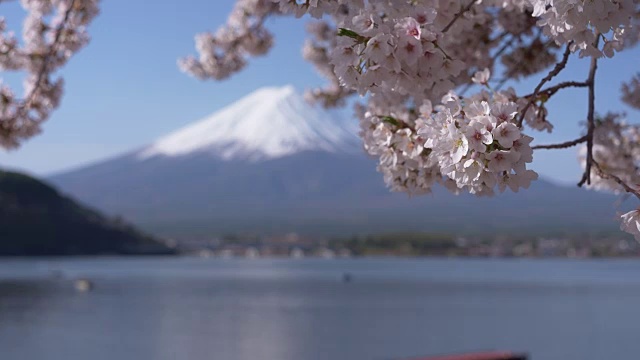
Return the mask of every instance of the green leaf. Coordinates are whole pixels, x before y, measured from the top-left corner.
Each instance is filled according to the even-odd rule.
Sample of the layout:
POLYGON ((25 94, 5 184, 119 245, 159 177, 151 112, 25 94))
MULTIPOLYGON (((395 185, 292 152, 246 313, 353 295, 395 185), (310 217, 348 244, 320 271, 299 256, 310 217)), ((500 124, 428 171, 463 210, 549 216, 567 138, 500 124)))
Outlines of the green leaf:
POLYGON ((383 116, 382 119, 382 121, 393 125, 399 127, 401 126, 400 122, 396 119, 390 116, 383 116))
POLYGON ((338 35, 339 36, 345 36, 353 39, 357 41, 357 42, 364 43, 368 41, 368 38, 361 35, 349 29, 343 28, 339 28, 338 35))

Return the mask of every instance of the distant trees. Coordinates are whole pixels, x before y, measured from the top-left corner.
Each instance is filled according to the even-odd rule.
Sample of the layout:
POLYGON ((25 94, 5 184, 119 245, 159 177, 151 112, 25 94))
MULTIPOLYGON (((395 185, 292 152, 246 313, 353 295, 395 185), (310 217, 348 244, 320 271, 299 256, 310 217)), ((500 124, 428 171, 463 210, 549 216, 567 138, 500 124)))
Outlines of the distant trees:
POLYGON ((175 250, 146 235, 142 234, 124 222, 110 219, 61 195, 53 188, 33 178, 19 173, 0 171, 0 256, 9 255, 74 255, 107 254, 173 254, 175 250))

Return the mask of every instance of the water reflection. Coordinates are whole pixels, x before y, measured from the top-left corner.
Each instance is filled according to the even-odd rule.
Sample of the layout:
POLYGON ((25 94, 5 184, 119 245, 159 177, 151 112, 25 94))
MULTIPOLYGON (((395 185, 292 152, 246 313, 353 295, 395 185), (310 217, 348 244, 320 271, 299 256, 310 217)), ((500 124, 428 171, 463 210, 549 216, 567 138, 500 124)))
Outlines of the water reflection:
POLYGON ((504 349, 530 352, 534 359, 554 360, 579 359, 634 358, 640 351, 636 335, 640 329, 636 311, 640 298, 640 263, 612 262, 605 266, 598 262, 567 263, 457 262, 426 261, 418 262, 368 260, 364 261, 203 261, 199 259, 155 260, 98 259, 44 262, 0 263, 0 347, 3 359, 113 360, 164 359, 390 359, 419 355, 490 349, 504 349), (96 284, 92 291, 80 294, 73 288, 73 278, 88 277, 96 284), (62 269, 63 277, 53 278, 46 273, 52 268, 62 269), (354 274, 354 281, 345 284, 341 277, 345 271, 354 274))

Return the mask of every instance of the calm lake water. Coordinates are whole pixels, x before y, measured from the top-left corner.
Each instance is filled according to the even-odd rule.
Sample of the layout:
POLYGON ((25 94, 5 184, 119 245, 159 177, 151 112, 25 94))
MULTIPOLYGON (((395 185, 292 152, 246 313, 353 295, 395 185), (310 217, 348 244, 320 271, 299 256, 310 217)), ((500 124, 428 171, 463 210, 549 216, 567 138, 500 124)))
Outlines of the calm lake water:
POLYGON ((534 360, 640 359, 640 261, 624 260, 528 260, 370 259, 236 260, 181 258, 100 258, 63 260, 55 259, 0 259, 0 360, 37 360, 250 359, 272 360, 339 359, 401 359, 415 356, 492 349, 528 352, 534 360), (74 290, 72 278, 87 277, 95 282, 94 290, 83 294, 74 290), (352 274, 352 282, 341 282, 344 272, 352 274))

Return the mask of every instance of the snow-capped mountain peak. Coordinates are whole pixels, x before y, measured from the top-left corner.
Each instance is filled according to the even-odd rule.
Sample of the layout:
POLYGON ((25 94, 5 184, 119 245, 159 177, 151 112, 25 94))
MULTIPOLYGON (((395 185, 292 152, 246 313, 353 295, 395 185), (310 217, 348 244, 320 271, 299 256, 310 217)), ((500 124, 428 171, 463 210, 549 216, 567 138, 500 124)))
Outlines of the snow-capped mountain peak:
POLYGON ((354 151, 358 148, 358 141, 353 123, 349 124, 338 114, 308 104, 300 94, 291 86, 262 88, 215 113, 199 121, 161 138, 138 153, 139 160, 157 156, 177 157, 194 153, 207 152, 227 160, 239 158, 253 160, 276 158, 308 150, 316 150, 332 152, 354 151))

